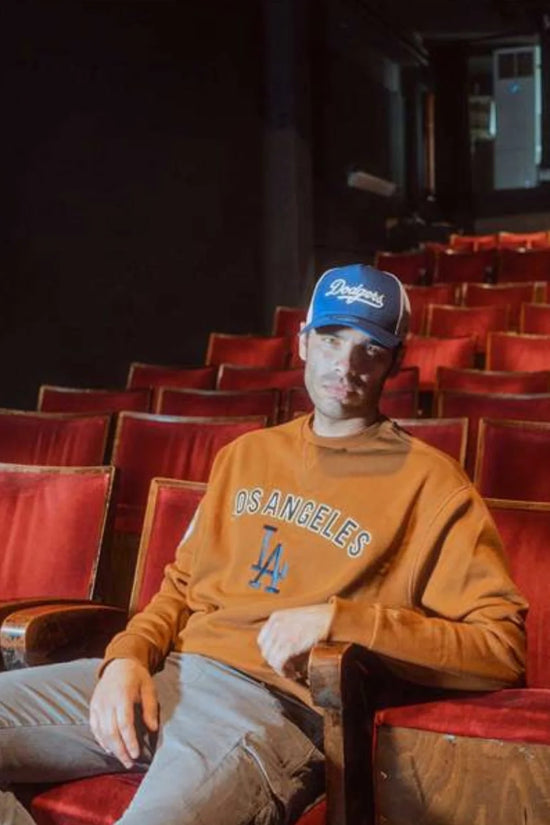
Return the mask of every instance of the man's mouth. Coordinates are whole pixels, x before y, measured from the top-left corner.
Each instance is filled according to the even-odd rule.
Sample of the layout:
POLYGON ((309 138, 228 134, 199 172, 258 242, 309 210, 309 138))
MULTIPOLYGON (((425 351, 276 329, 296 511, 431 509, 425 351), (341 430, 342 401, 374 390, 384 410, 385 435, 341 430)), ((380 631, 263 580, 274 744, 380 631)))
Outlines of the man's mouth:
POLYGON ((328 395, 342 401, 346 400, 348 397, 355 394, 355 390, 351 386, 339 383, 328 383, 324 384, 324 388, 328 395))

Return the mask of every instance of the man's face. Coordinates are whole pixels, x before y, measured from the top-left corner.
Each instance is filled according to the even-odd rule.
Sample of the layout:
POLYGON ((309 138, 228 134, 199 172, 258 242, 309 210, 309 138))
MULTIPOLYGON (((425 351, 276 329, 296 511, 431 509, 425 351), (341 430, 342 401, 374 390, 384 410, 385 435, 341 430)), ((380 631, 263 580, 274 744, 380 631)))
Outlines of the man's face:
POLYGON ((300 355, 305 361, 305 384, 315 407, 316 415, 321 417, 328 423, 360 418, 363 423, 370 423, 376 419, 379 397, 385 381, 395 362, 395 350, 385 348, 373 342, 367 334, 352 328, 337 326, 317 328, 300 337, 300 355))

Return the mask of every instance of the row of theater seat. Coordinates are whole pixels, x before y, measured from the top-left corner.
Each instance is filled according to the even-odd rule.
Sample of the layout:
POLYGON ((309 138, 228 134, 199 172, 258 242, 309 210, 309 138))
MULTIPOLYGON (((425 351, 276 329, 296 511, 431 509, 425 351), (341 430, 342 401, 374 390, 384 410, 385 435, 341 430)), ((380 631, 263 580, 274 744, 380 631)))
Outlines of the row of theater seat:
MULTIPOLYGON (((113 444, 107 454, 107 460, 120 470, 116 498, 116 531, 120 533, 136 535, 140 532, 149 481, 155 474, 197 481, 206 481, 214 458, 219 449, 240 434, 268 425, 268 415, 224 416, 175 416, 123 411, 118 413, 113 444)), ((415 418, 418 391, 415 386, 404 386, 386 394, 386 405, 394 404, 392 415, 409 431, 448 452, 464 464, 470 475, 474 476, 476 457, 483 449, 478 433, 480 418, 523 420, 525 432, 530 429, 525 422, 550 422, 549 372, 505 375, 508 380, 538 392, 508 393, 475 392, 453 389, 438 389, 434 418, 415 418)), ((57 465, 103 461, 109 419, 107 415, 69 415, 8 411, 0 414, 0 460, 16 463, 49 463, 57 465)), ((266 399, 272 408, 277 391, 255 391, 248 393, 231 393, 230 397, 242 403, 260 404, 266 399)), ((311 410, 311 404, 305 390, 297 389, 292 392, 293 416, 311 410)), ((456 383, 461 371, 442 371, 442 385, 449 375, 456 383)), ((480 377, 474 372, 465 372, 465 377, 472 387, 480 377)), ((417 370, 404 370, 402 374, 407 380, 418 379, 417 370)), ((209 400, 219 400, 216 391, 202 391, 201 400, 207 392, 209 400)), ((527 437, 532 440, 536 434, 543 436, 546 428, 542 427, 527 437)), ((195 391, 177 390, 178 394, 195 395, 195 391)), ((489 374, 490 378, 503 380, 501 374, 489 374)), ((224 392, 221 400, 228 402, 224 392)))
POLYGON ((430 314, 429 306, 453 307, 455 315, 471 318, 470 329, 481 332, 494 331, 497 325, 499 329, 535 334, 550 334, 550 305, 548 301, 548 284, 544 282, 537 282, 494 284, 478 284, 468 282, 459 284, 436 284, 429 286, 405 286, 411 307, 410 332, 417 334, 439 334, 436 327, 432 329, 433 319, 430 314))
POLYGON ((397 253, 381 250, 376 253, 374 260, 376 267, 397 275, 403 283, 412 285, 419 284, 468 282, 489 283, 533 281, 548 281, 550 277, 550 245, 543 248, 503 248, 469 251, 440 245, 426 243, 423 249, 397 253))

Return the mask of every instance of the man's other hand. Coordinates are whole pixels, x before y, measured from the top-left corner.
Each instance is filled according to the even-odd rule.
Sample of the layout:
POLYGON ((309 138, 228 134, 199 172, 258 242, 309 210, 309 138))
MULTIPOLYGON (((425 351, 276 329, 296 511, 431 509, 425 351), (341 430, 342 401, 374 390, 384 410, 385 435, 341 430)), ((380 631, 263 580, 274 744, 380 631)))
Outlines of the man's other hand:
POLYGON ((275 611, 266 622, 258 636, 258 643, 264 658, 273 669, 281 675, 291 676, 293 671, 291 660, 298 656, 307 652, 318 642, 327 638, 331 623, 333 608, 329 603, 304 607, 293 608, 275 611))
POLYGON ((143 720, 147 728, 154 733, 158 728, 158 702, 154 682, 147 669, 140 663, 130 659, 113 659, 105 669, 94 691, 90 706, 90 723, 92 732, 97 741, 106 752, 115 755, 126 768, 131 768, 135 760, 139 757, 140 749, 136 731, 135 706, 141 705, 143 720))

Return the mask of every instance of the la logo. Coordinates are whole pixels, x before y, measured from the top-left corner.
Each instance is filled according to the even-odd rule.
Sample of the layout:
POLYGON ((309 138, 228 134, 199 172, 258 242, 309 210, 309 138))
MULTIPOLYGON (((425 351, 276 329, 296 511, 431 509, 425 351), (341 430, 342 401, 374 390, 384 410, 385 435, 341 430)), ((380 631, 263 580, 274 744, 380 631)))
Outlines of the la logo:
POLYGON ((249 585, 258 590, 262 585, 262 581, 263 577, 269 577, 269 584, 264 586, 265 592, 272 593, 279 593, 278 584, 280 580, 285 578, 288 572, 288 564, 285 562, 281 567, 281 558, 283 551, 281 543, 277 543, 275 547, 270 550, 270 544, 274 534, 277 532, 277 528, 264 524, 264 534, 258 560, 255 564, 251 565, 251 569, 257 572, 255 578, 249 581, 249 585))

